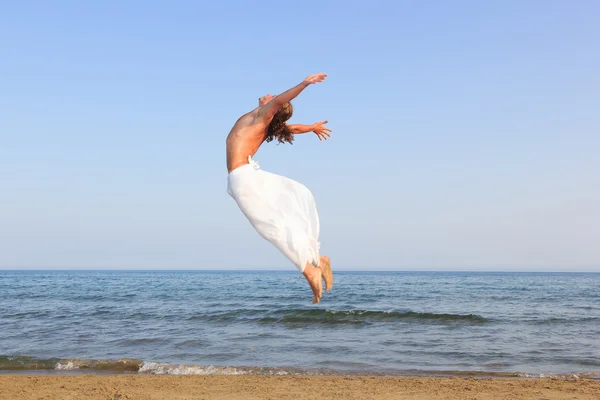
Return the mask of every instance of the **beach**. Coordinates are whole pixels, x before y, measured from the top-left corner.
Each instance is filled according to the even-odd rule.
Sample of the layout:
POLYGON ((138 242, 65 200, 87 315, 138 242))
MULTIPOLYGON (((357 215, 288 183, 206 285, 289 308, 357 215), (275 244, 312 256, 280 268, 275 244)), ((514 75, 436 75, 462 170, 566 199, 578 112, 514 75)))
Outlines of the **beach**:
POLYGON ((0 380, 0 399, 21 400, 41 399, 48 400, 156 400, 160 399, 179 400, 217 400, 320 399, 403 400, 467 399, 498 400, 505 399, 566 400, 570 399, 593 400, 600 398, 600 380, 511 379, 413 377, 342 377, 297 377, 235 376, 151 376, 129 375, 1 375, 0 380))

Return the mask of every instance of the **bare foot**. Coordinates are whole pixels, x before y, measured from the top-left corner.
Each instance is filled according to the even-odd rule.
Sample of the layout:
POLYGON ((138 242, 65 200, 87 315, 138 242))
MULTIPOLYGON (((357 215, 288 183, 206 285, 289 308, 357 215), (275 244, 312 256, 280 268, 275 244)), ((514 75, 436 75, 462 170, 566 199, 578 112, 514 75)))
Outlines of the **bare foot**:
POLYGON ((321 268, 317 268, 308 263, 305 268, 303 274, 305 277, 313 292, 313 304, 319 303, 322 296, 322 272, 321 268))
POLYGON ((321 262, 319 266, 322 270, 322 276, 326 286, 326 291, 328 292, 332 289, 333 283, 333 276, 330 264, 330 258, 326 256, 320 256, 321 262))

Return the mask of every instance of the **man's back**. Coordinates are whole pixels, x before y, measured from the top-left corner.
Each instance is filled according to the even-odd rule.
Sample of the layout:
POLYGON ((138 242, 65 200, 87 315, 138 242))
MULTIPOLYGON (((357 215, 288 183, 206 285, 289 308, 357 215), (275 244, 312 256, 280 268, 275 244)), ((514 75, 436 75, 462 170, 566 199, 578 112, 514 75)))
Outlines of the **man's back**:
POLYGON ((252 111, 244 115, 237 120, 227 137, 226 142, 227 168, 229 172, 247 163, 248 156, 253 156, 258 150, 261 145, 264 141, 266 136, 266 129, 268 122, 257 117, 259 108, 257 108, 252 111))

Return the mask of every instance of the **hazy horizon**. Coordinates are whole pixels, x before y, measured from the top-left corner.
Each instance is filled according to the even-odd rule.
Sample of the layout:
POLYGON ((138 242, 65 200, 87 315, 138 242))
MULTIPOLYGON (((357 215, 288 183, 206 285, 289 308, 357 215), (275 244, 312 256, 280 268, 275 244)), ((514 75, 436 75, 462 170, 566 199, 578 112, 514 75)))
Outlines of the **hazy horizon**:
MULTIPOLYGON (((356 268, 350 269, 338 268, 334 271, 341 272, 454 272, 459 273, 463 272, 500 273, 588 273, 600 273, 600 269, 596 267, 580 268, 574 267, 538 268, 489 268, 468 268, 464 269, 456 268, 423 268, 383 268, 356 268)), ((38 268, 32 267, 18 268, 0 267, 0 271, 103 271, 121 271, 125 272, 130 271, 148 272, 155 271, 171 271, 175 272, 194 271, 217 272, 221 271, 275 272, 299 272, 286 266, 271 268, 200 268, 145 268, 141 267, 137 268, 88 268, 82 267, 76 268, 42 267, 38 268)))

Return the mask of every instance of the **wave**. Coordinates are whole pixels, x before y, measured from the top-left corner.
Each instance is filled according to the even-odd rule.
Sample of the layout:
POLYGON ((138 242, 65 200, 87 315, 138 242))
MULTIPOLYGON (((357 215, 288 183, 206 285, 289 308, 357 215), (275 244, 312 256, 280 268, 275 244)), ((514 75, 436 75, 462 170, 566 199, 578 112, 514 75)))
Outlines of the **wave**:
POLYGON ((105 372, 120 373, 133 373, 160 375, 291 375, 310 375, 321 374, 315 370, 303 370, 291 368, 241 367, 202 365, 178 365, 159 362, 152 362, 129 358, 124 358, 115 360, 75 359, 64 359, 54 358, 42 359, 25 356, 0 356, 0 371, 8 372, 13 371, 39 371, 72 372, 101 373, 105 372))
POLYGON ((247 310, 241 309, 224 313, 208 314, 202 314, 189 317, 188 320, 202 320, 214 322, 233 322, 238 321, 255 322, 269 324, 273 323, 292 324, 319 324, 326 325, 331 324, 356 325, 389 322, 412 322, 445 324, 452 323, 463 323, 480 324, 490 322, 487 318, 474 314, 455 314, 406 311, 407 312, 391 311, 357 310, 296 309, 270 312, 266 310, 247 310))
POLYGON ((473 314, 457 314, 431 313, 408 311, 404 312, 392 311, 350 310, 296 309, 295 310, 281 311, 272 316, 260 319, 259 322, 277 322, 291 324, 301 323, 316 324, 365 324, 381 322, 400 322, 404 321, 432 323, 447 323, 458 322, 485 323, 489 321, 481 316, 473 314))
POLYGON ((102 360, 70 359, 60 359, 56 358, 42 359, 24 356, 0 356, 0 371, 17 371, 52 370, 61 371, 80 370, 103 371, 126 372, 138 372, 144 362, 141 360, 125 358, 116 360, 102 360))
MULTIPOLYGON (((413 311, 349 310, 315 309, 296 308, 275 310, 263 309, 241 309, 222 312, 203 313, 179 317, 184 318, 188 321, 199 321, 216 323, 249 322, 263 324, 284 324, 357 325, 392 322, 404 322, 438 324, 451 324, 459 323, 480 324, 489 322, 488 318, 475 314, 463 314, 420 312, 413 311)), ((87 316, 98 319, 113 319, 117 318, 131 320, 177 320, 178 316, 144 312, 129 312, 98 309, 91 312, 87 316)), ((14 314, 0 315, 1 319, 15 319, 51 317, 53 319, 65 319, 65 315, 51 315, 47 312, 27 312, 14 314)))
MULTIPOLYGON (((0 356, 0 371, 6 372, 43 370, 56 373, 67 372, 104 373, 108 372, 117 373, 133 373, 155 375, 212 375, 223 376, 246 375, 275 376, 347 376, 351 375, 412 376, 460 376, 530 378, 561 380, 600 379, 600 372, 589 372, 556 374, 486 371, 410 370, 397 370, 385 372, 374 372, 370 366, 365 364, 365 370, 302 369, 298 368, 272 367, 240 367, 228 366, 172 364, 127 358, 112 360, 61 359, 57 358, 41 359, 24 356, 0 356)), ((344 367, 348 365, 342 363, 344 367)))

